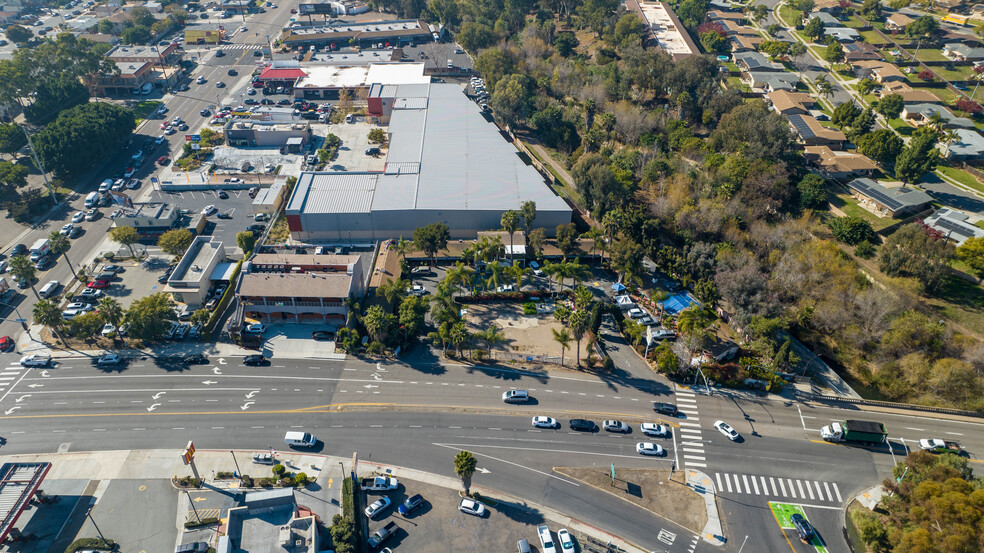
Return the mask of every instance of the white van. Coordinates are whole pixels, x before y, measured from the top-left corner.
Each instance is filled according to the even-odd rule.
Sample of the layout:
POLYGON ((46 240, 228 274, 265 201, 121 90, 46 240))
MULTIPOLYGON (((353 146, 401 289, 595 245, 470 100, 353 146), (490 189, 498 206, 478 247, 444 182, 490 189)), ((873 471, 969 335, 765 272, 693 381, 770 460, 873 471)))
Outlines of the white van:
POLYGON ((317 443, 317 438, 311 434, 303 432, 293 431, 287 431, 284 440, 287 447, 314 447, 317 443))
POLYGON ((528 265, 532 269, 534 274, 537 276, 542 276, 543 272, 539 264, 535 261, 530 261, 528 265))
POLYGON ((106 179, 99 185, 98 191, 101 193, 109 192, 113 184, 113 179, 106 179))
POLYGON ((58 280, 52 280, 44 285, 39 292, 39 295, 43 298, 47 299, 55 294, 61 285, 58 280))
POLYGON ((99 198, 99 193, 95 191, 88 193, 85 199, 85 203, 84 204, 86 208, 94 208, 98 206, 99 198))

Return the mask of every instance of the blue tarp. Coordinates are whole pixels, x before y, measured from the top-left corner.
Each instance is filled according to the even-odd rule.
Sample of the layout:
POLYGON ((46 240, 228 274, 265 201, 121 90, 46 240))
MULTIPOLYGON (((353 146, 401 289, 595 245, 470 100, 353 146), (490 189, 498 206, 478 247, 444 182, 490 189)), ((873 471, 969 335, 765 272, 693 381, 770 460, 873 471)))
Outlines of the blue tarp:
POLYGON ((615 292, 621 292, 625 290, 626 290, 626 286, 619 282, 616 282, 611 285, 612 290, 615 292))
POLYGON ((669 315, 674 315, 687 308, 695 304, 699 305, 699 302, 688 292, 681 292, 671 296, 661 304, 664 312, 669 315))

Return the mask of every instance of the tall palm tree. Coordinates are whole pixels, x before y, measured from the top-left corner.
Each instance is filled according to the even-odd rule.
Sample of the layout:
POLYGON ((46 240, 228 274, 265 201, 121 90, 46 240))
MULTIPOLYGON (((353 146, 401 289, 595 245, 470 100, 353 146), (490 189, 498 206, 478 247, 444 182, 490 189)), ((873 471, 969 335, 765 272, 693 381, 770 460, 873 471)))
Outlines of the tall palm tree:
MULTIPOLYGON (((123 318, 124 312, 122 307, 119 301, 112 297, 103 297, 98 304, 98 312, 104 324, 111 324, 118 328, 123 318)), ((204 312, 207 321, 208 312, 204 310, 199 310, 204 312)), ((197 310, 192 318, 199 312, 197 310)))
POLYGON ((593 293, 584 286, 577 286, 574 291, 574 296, 575 304, 578 309, 589 310, 594 299, 593 293))
POLYGON ((436 331, 429 333, 428 336, 431 340, 436 341, 440 340, 442 344, 442 355, 446 356, 448 347, 451 342, 451 330, 454 324, 454 321, 445 321, 440 323, 436 331))
POLYGON ((31 263, 29 259, 23 255, 13 256, 10 262, 10 271, 12 275, 29 283, 32 290, 37 299, 41 299, 34 285, 36 273, 35 265, 31 263))
POLYGON ((444 281, 448 283, 452 292, 459 289, 468 289, 472 281, 473 269, 459 262, 447 270, 444 281))
POLYGON ((448 322, 456 322, 460 317, 460 313, 458 308, 453 299, 453 289, 447 284, 443 282, 438 284, 436 293, 433 296, 430 313, 433 320, 441 324, 448 322))
POLYGON ((519 211, 513 210, 508 210, 502 213, 500 222, 503 229, 504 230, 509 233, 510 241, 510 260, 513 256, 513 250, 514 244, 513 242, 514 234, 520 227, 520 221, 521 215, 519 211))
POLYGON ((348 328, 353 328, 359 317, 361 312, 361 306, 360 299, 353 294, 351 294, 343 301, 344 305, 347 309, 346 326, 348 328))
POLYGON ((473 454, 467 451, 461 451, 454 457, 454 468, 455 472, 461 479, 464 490, 466 495, 470 496, 470 491, 471 479, 477 467, 477 461, 473 454))
POLYGON ((71 246, 71 242, 68 237, 62 234, 58 231, 52 231, 48 237, 50 248, 55 255, 61 255, 65 260, 74 277, 76 272, 66 253, 71 246))
POLYGON ((559 263, 554 263, 547 261, 543 263, 542 271, 547 278, 550 290, 553 291, 553 284, 555 277, 560 277, 563 269, 562 268, 563 262, 559 263))
POLYGON ((934 111, 927 119, 927 125, 935 130, 941 134, 946 123, 946 119, 941 114, 939 111, 934 111))
POLYGON ((590 322, 589 313, 586 309, 577 309, 571 313, 568 321, 571 337, 576 341, 576 367, 580 367, 580 343, 587 331, 590 322))
POLYGON ((945 144, 945 150, 943 155, 945 159, 948 155, 951 144, 959 139, 959 136, 955 129, 946 129, 941 134, 940 141, 945 144))
POLYGON ((484 281, 490 290, 496 290, 502 283, 504 275, 505 266, 500 265, 498 261, 494 261, 488 265, 490 272, 489 278, 484 281))
POLYGON ((472 336, 468 333, 464 322, 458 321, 450 327, 449 333, 451 345, 455 347, 456 353, 459 357, 461 355, 461 351, 470 340, 472 336))
POLYGON ((46 299, 41 299, 34 305, 32 313, 35 324, 38 324, 49 327, 62 344, 65 345, 65 341, 58 330, 64 322, 61 311, 56 303, 46 299))
POLYGON ((484 341, 487 346, 487 351, 490 358, 491 356, 491 350, 493 347, 506 341, 504 333, 498 325, 492 324, 484 331, 477 334, 477 337, 484 341))
POLYGON ((559 331, 555 328, 551 329, 553 336, 553 340, 559 343, 561 347, 561 365, 564 366, 564 353, 569 347, 571 341, 571 337, 566 327, 562 327, 559 331))
POLYGON ((505 267, 506 274, 515 280, 517 291, 520 291, 522 287, 523 278, 532 273, 532 270, 528 267, 521 266, 519 261, 513 261, 512 265, 505 267))
POLYGON ((664 313, 664 307, 663 303, 671 296, 668 292, 660 290, 661 291, 655 291, 651 294, 651 298, 653 302, 655 302, 660 311, 660 320, 662 320, 664 313))
POLYGON ((568 277, 572 278, 573 282, 572 288, 591 277, 591 273, 589 268, 578 261, 574 260, 568 264, 567 273, 568 277))
POLYGON ((391 311, 395 310, 400 300, 406 297, 410 284, 408 280, 402 279, 396 279, 377 287, 377 293, 383 297, 389 305, 391 311))

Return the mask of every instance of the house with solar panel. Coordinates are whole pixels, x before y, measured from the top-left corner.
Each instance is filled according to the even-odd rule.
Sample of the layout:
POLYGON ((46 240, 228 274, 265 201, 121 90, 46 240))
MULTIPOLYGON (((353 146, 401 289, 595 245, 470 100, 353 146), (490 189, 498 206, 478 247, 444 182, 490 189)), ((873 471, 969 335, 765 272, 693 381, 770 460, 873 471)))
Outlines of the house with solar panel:
POLYGON ((899 218, 923 211, 932 201, 932 197, 923 191, 902 186, 889 188, 869 178, 860 178, 850 181, 847 185, 852 195, 862 207, 882 217, 899 218))
POLYGON ((841 150, 846 139, 845 134, 839 130, 825 127, 811 115, 793 114, 789 114, 787 118, 800 143, 806 146, 827 146, 832 149, 841 150))
POLYGON ((972 237, 980 238, 984 236, 984 230, 970 223, 968 215, 948 208, 941 208, 923 221, 926 225, 940 232, 946 239, 954 241, 957 246, 961 245, 968 239, 972 237))

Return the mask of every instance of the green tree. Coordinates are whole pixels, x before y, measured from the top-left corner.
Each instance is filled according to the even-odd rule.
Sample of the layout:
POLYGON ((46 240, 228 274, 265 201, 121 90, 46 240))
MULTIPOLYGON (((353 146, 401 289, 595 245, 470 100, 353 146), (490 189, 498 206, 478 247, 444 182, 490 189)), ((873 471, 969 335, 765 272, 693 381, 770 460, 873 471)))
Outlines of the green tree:
POLYGON ((893 119, 898 118, 904 108, 904 99, 899 93, 892 93, 883 97, 877 102, 876 111, 889 119, 893 119))
POLYGON ((855 245, 866 240, 872 243, 876 238, 875 234, 870 224, 865 220, 857 216, 851 215, 843 217, 832 217, 828 219, 827 224, 835 238, 849 245, 855 245))
POLYGON ((137 257, 132 246, 140 240, 140 236, 134 227, 126 226, 118 226, 110 229, 109 235, 111 240, 117 243, 127 246, 130 251, 131 257, 137 257))
POLYGON ((517 291, 521 291, 524 277, 529 277, 527 276, 533 272, 529 267, 521 266, 519 260, 514 260, 512 265, 505 267, 505 274, 514 280, 517 291))
POLYGON ((861 15, 870 21, 872 20, 877 21, 881 19, 882 14, 880 0, 864 0, 864 1, 860 10, 861 15))
POLYGON ((645 31, 645 26, 636 13, 627 13, 618 19, 615 25, 612 38, 615 44, 622 46, 640 44, 642 38, 645 31))
POLYGON ((0 123, 0 153, 14 154, 26 145, 26 138, 21 128, 17 125, 13 123, 0 123))
POLYGON ((462 24, 461 28, 455 36, 459 44, 473 55, 477 54, 479 50, 489 47, 493 44, 495 37, 492 29, 488 26, 480 23, 472 22, 467 22, 462 24))
POLYGON ((141 26, 150 27, 155 22, 155 18, 148 8, 141 6, 133 8, 128 12, 129 20, 136 26, 141 26))
POLYGON ((514 234, 520 229, 521 214, 519 211, 513 210, 507 210, 501 215, 500 223, 504 231, 509 232, 510 244, 510 259, 512 259, 514 255, 514 234))
POLYGON ((855 118, 861 114, 861 110, 851 102, 845 102, 840 104, 835 108, 831 118, 831 122, 841 128, 851 125, 855 118))
POLYGON ((385 143, 386 139, 386 132, 381 128, 377 127, 370 130, 367 138, 370 143, 376 143, 381 144, 385 143))
POLYGON ((906 25, 905 32, 911 37, 929 37, 936 33, 939 29, 939 21, 934 17, 930 15, 924 15, 906 25))
POLYGON ((101 19, 97 25, 97 32, 101 34, 112 34, 114 29, 114 23, 106 19, 101 19))
POLYGON ((395 327, 397 320, 396 316, 386 312, 378 305, 372 305, 367 310, 362 322, 370 336, 371 340, 386 343, 390 337, 391 332, 395 327))
POLYGON ((128 334, 135 339, 152 341, 161 338, 170 327, 171 323, 176 320, 175 303, 168 293, 159 292, 136 300, 126 311, 123 318, 123 324, 128 325, 128 334))
MULTIPOLYGON (((599 39, 603 37, 603 33, 605 28, 605 23, 612 15, 618 5, 617 0, 585 0, 576 8, 576 12, 585 26, 594 31, 599 39)), ((684 0, 679 9, 683 9, 683 5, 696 0, 684 0)))
POLYGON ((707 0, 683 0, 679 5, 676 12, 682 23, 689 29, 695 29, 704 19, 708 10, 708 4, 707 0))
POLYGON ((103 159, 109 154, 118 151, 123 140, 128 137, 135 127, 135 120, 132 112, 125 108, 103 102, 90 102, 61 112, 55 120, 33 135, 32 140, 36 149, 46 168, 62 178, 69 178, 92 169, 98 161, 103 159))
POLYGON ((446 27, 453 28, 457 28, 460 21, 460 12, 458 3, 454 0, 430 0, 428 7, 428 11, 436 16, 441 23, 446 27))
POLYGON ((428 299, 420 296, 411 296, 404 299, 400 304, 398 310, 398 322, 403 332, 404 338, 408 342, 414 339, 420 334, 424 327, 426 314, 428 309, 428 299))
POLYGON ((962 244, 956 248, 956 255, 958 259, 970 267, 978 278, 984 279, 984 237, 970 237, 962 244))
POLYGON ((556 229, 556 237, 557 244, 564 256, 565 260, 569 257, 574 256, 578 249, 578 234, 576 225, 573 222, 565 225, 558 225, 556 229))
POLYGON ((61 255, 64 259, 73 275, 77 274, 70 260, 67 256, 67 252, 71 246, 71 242, 68 237, 57 231, 50 232, 48 237, 50 249, 54 255, 61 255))
POLYGON ((477 467, 477 460, 471 452, 465 451, 459 451, 454 458, 454 471, 461 479, 465 495, 470 496, 471 479, 477 467))
POLYGON ((824 54, 824 58, 828 63, 834 64, 843 62, 845 58, 845 53, 843 47, 840 42, 834 41, 825 48, 824 54))
POLYGON ((880 249, 879 266, 882 271, 891 276, 912 277, 918 279, 928 292, 935 292, 943 286, 949 273, 949 264, 955 253, 953 245, 940 238, 932 235, 919 223, 910 223, 900 228, 890 235, 880 249))
POLYGON ((236 238, 237 244, 244 253, 244 254, 248 254, 254 250, 257 240, 257 238, 252 231, 241 231, 237 233, 236 238))
POLYGON ((620 274, 620 281, 627 283, 636 282, 640 282, 643 268, 643 263, 644 251, 640 245, 634 241, 626 238, 616 241, 613 245, 611 251, 611 266, 616 272, 620 274))
POLYGON ((29 283, 36 298, 40 300, 40 297, 34 285, 36 274, 36 269, 34 264, 24 255, 19 255, 11 258, 10 265, 10 273, 14 276, 29 283))
POLYGON ((805 209, 826 209, 828 200, 828 192, 825 180, 819 175, 813 173, 809 173, 802 178, 797 185, 800 201, 800 206, 805 209))
POLYGON ((476 337, 485 342, 487 349, 487 353, 491 358, 491 349, 498 345, 506 342, 505 334, 499 326, 495 324, 491 324, 486 330, 478 333, 476 337))
POLYGON ((571 337, 575 340, 576 360, 576 367, 580 367, 580 343, 589 328, 590 318, 590 313, 585 309, 577 309, 573 311, 568 319, 567 324, 570 330, 571 337))
POLYGON ((188 322, 194 326, 200 325, 204 327, 208 322, 211 317, 211 314, 209 310, 203 308, 193 311, 188 322))
POLYGON ((858 92, 863 95, 868 95, 873 93, 880 85, 874 80, 868 77, 859 80, 857 86, 858 92))
POLYGON ((489 290, 496 290, 502 285, 504 278, 504 272, 505 266, 500 265, 498 261, 493 261, 486 266, 489 273, 488 278, 484 281, 489 290))
POLYGON ((93 312, 86 312, 78 315, 68 322, 70 334, 76 338, 80 338, 87 342, 91 341, 99 336, 104 323, 99 313, 93 312))
POLYGON ((336 553, 354 553, 357 551, 356 542, 360 539, 356 529, 355 522, 349 517, 339 514, 335 514, 332 520, 332 524, 329 530, 332 540, 332 544, 336 553))
POLYGON ((450 235, 449 227, 445 223, 435 222, 419 228, 415 229, 413 235, 413 241, 416 248, 426 254, 429 259, 434 260, 437 252, 446 248, 450 235))
POLYGON ((12 163, 8 161, 0 161, 0 190, 4 196, 9 196, 16 197, 17 189, 26 185, 29 172, 28 168, 24 165, 12 163))
POLYGON ((673 351, 669 341, 663 341, 654 349, 655 359, 655 367, 658 372, 662 374, 672 374, 677 371, 679 364, 678 358, 673 351))
POLYGON ((702 346, 708 335, 707 330, 713 320, 711 312, 704 307, 692 306, 678 313, 677 326, 678 330, 687 337, 687 344, 688 350, 692 352, 698 347, 702 346))
POLYGON ((579 42, 574 33, 570 32, 558 32, 554 40, 554 46, 560 56, 566 58, 575 52, 577 47, 579 46, 579 42))
POLYGON ((529 247, 529 236, 536 218, 536 201, 528 200, 522 202, 520 211, 523 219, 523 226, 524 236, 527 242, 527 246, 529 247))
POLYGON ((824 27, 822 22, 817 18, 811 18, 804 27, 804 33, 815 40, 820 40, 824 35, 824 27))
POLYGON ((497 82, 492 93, 490 104, 496 115, 509 125, 515 125, 525 121, 530 116, 533 97, 529 77, 518 74, 511 74, 504 77, 497 82))
POLYGON ((64 322, 61 314, 61 310, 57 304, 47 299, 39 299, 34 306, 32 312, 34 323, 50 328, 60 342, 65 343, 64 339, 60 334, 59 329, 64 322))
POLYGON ((699 33, 698 37, 701 44, 704 48, 706 52, 712 53, 719 52, 726 52, 729 44, 726 38, 716 31, 707 31, 699 33))
POLYGON ((162 234, 158 239, 157 244, 163 252, 176 257, 183 255, 194 240, 194 236, 189 229, 172 229, 162 234))
POLYGON ((116 298, 110 297, 102 297, 98 304, 98 313, 101 321, 105 324, 111 324, 119 328, 123 320, 124 315, 124 311, 120 303, 116 298))
POLYGON ((528 256, 537 259, 541 257, 546 243, 545 229, 537 227, 529 232, 527 240, 528 256))
POLYGON ((62 111, 88 102, 90 97, 88 90, 75 74, 69 73, 63 73, 44 80, 35 87, 32 103, 24 108, 25 119, 35 125, 43 125, 55 119, 62 111))
POLYGON ((140 25, 135 26, 124 29, 121 34, 121 39, 125 44, 136 45, 146 44, 152 37, 150 28, 140 25))
POLYGON ((551 328, 553 340, 560 344, 561 350, 561 365, 564 366, 564 353, 569 347, 571 340, 571 335, 566 327, 562 327, 559 331, 555 328, 551 328))
POLYGON ((9 25, 5 30, 6 37, 19 46, 28 43, 34 36, 32 31, 20 25, 9 25))
POLYGON ((887 164, 893 163, 901 151, 904 145, 904 141, 892 131, 888 129, 878 129, 862 136, 857 139, 858 149, 865 155, 876 161, 887 164))
POLYGON ((939 153, 935 146, 937 140, 936 133, 916 133, 910 140, 908 145, 904 147, 896 159, 895 176, 905 184, 916 182, 926 173, 934 170, 939 159, 939 153))

